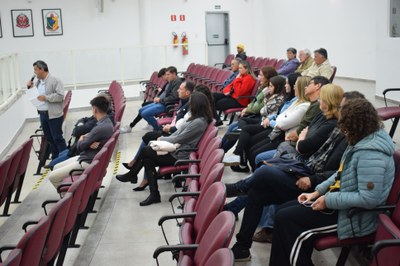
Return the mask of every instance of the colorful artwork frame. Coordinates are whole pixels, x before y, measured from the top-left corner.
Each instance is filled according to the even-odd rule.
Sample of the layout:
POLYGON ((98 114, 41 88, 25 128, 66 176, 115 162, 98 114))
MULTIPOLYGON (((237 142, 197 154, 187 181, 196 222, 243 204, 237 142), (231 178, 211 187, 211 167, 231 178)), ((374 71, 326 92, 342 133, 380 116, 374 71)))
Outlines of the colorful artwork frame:
POLYGON ((34 31, 32 15, 32 10, 30 9, 15 9, 11 11, 12 26, 13 32, 13 36, 16 37, 33 37, 34 35, 34 31))
POLYGON ((44 36, 56 36, 63 35, 63 23, 61 9, 42 9, 42 14, 43 26, 44 36))

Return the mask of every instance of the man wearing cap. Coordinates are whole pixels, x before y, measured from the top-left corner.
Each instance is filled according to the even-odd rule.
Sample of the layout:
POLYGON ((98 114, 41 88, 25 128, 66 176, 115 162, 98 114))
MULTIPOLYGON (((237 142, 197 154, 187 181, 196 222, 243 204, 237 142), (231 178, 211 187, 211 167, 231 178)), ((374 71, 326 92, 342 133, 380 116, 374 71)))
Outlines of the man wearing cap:
POLYGON ((238 44, 236 48, 237 48, 237 52, 238 52, 235 57, 238 58, 243 59, 241 60, 246 60, 247 58, 246 52, 245 51, 244 52, 245 48, 244 44, 240 44, 242 43, 238 44))
POLYGON ((297 58, 296 59, 297 51, 295 48, 288 48, 287 51, 287 58, 288 60, 277 70, 278 74, 283 76, 287 76, 295 71, 299 65, 300 64, 297 58))

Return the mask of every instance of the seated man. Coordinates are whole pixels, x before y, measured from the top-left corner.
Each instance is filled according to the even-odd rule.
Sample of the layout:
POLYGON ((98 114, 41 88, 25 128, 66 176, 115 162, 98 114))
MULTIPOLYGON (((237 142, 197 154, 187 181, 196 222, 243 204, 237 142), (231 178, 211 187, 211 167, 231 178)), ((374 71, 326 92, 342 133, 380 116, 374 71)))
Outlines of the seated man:
POLYGON ((296 59, 297 51, 295 48, 288 48, 287 51, 287 59, 288 59, 277 71, 279 75, 287 76, 290 74, 294 73, 294 72, 297 68, 299 66, 299 62, 297 58, 296 59))
POLYGON ((323 48, 321 48, 314 51, 314 62, 311 66, 311 67, 305 70, 300 74, 303 76, 308 76, 312 77, 317 76, 323 76, 327 78, 328 79, 330 79, 333 73, 332 67, 329 62, 328 57, 327 50, 323 48))
POLYGON ((296 70, 295 73, 299 73, 300 74, 304 71, 311 67, 311 66, 313 62, 313 58, 311 57, 311 53, 309 49, 306 48, 306 49, 299 51, 299 59, 300 64, 296 70))
POLYGON ((163 93, 159 97, 155 97, 152 103, 145 106, 139 109, 139 114, 142 118, 148 122, 148 124, 152 126, 154 130, 158 130, 159 128, 157 121, 154 116, 162 113, 166 111, 166 107, 169 105, 173 105, 177 104, 179 100, 178 93, 179 86, 181 85, 182 81, 177 75, 177 69, 173 66, 171 66, 166 69, 166 79, 168 82, 163 93))
POLYGON ((92 107, 93 116, 97 119, 97 124, 88 134, 82 135, 77 143, 77 149, 80 154, 56 165, 55 164, 54 171, 50 172, 49 179, 56 189, 62 182, 64 178, 68 176, 70 171, 74 169, 84 169, 89 165, 96 154, 113 134, 113 124, 107 114, 109 107, 109 100, 104 96, 96 96, 90 103, 92 107))
POLYGON ((238 44, 236 48, 237 48, 237 53, 235 57, 238 58, 240 58, 242 60, 246 60, 247 58, 246 51, 245 53, 245 48, 244 44, 240 44, 242 43, 238 44))
POLYGON ((240 58, 234 58, 231 62, 231 68, 232 74, 224 81, 223 88, 224 88, 229 85, 229 84, 233 82, 233 81, 239 74, 239 64, 241 60, 240 58))

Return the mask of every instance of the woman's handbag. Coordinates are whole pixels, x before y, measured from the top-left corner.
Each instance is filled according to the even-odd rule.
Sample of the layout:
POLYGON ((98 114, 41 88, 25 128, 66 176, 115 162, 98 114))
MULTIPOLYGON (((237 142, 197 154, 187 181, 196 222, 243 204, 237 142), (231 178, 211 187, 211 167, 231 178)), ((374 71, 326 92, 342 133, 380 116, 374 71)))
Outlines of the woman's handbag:
POLYGON ((313 174, 313 170, 308 167, 304 162, 294 159, 285 157, 282 157, 278 158, 273 158, 264 162, 264 164, 272 167, 276 167, 289 174, 292 174, 296 176, 309 176, 313 174))
POLYGON ((174 144, 167 141, 162 141, 159 140, 155 141, 150 141, 149 144, 152 149, 157 152, 157 155, 165 155, 171 152, 177 151, 176 150, 178 147, 179 149, 180 144, 174 144))

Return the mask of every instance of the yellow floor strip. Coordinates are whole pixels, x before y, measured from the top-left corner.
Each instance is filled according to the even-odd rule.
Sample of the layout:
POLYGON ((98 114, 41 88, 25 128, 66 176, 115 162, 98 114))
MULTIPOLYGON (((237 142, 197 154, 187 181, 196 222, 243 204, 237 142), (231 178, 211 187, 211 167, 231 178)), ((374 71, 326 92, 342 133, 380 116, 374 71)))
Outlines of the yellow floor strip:
POLYGON ((32 190, 34 190, 38 188, 41 183, 45 178, 49 172, 50 170, 51 169, 46 169, 45 171, 39 179, 34 186, 32 190))
POLYGON ((116 156, 116 160, 114 168, 114 172, 113 173, 114 175, 117 174, 119 165, 120 164, 120 160, 121 152, 117 152, 116 156))

